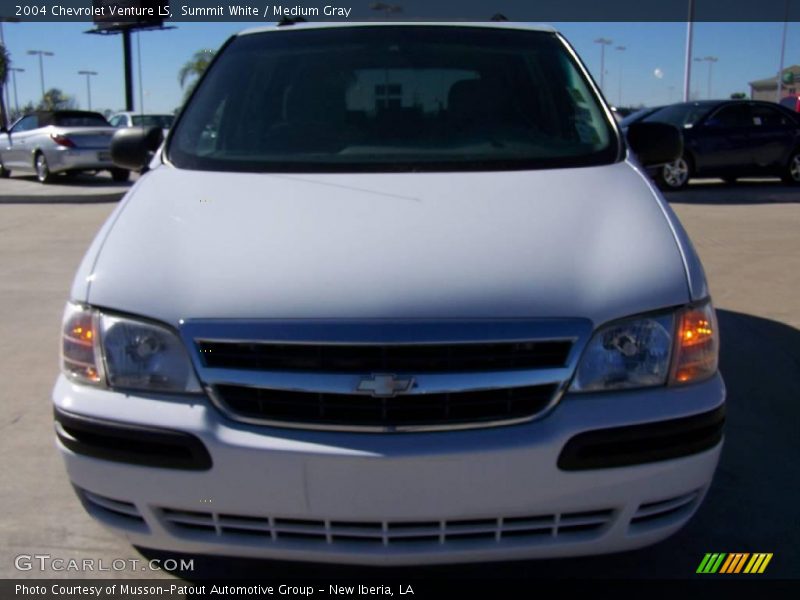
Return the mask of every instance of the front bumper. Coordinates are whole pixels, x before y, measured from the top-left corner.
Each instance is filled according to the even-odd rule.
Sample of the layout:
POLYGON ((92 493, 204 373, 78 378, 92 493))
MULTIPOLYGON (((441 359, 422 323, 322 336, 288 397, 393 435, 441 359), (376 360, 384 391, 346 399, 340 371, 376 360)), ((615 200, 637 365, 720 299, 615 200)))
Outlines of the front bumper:
POLYGON ((89 513, 137 545, 179 552, 349 563, 394 565, 516 559, 608 553, 649 545, 671 535, 687 522, 706 494, 718 461, 721 443, 684 456, 635 465, 565 470, 557 465, 567 441, 582 433, 711 413, 724 405, 725 387, 718 375, 709 381, 685 387, 586 395, 566 395, 552 413, 542 420, 513 426, 453 432, 377 434, 302 431, 242 424, 226 420, 204 397, 143 397, 78 386, 60 377, 53 394, 57 412, 118 423, 183 433, 201 441, 212 461, 208 469, 165 468, 109 460, 75 452, 59 441, 70 478, 89 513))

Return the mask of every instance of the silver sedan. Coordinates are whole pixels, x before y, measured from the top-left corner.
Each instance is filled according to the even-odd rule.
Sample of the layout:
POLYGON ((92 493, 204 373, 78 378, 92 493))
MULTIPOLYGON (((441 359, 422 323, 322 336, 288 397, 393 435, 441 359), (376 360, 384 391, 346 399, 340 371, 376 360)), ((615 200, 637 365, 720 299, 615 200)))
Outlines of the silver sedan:
POLYGON ((100 113, 70 110, 66 111, 40 111, 23 116, 8 130, 0 128, 0 177, 8 177, 12 171, 33 172, 41 183, 51 183, 57 174, 106 170, 110 172, 114 181, 121 182, 129 179, 129 170, 114 167, 110 154, 110 142, 115 131, 100 113))

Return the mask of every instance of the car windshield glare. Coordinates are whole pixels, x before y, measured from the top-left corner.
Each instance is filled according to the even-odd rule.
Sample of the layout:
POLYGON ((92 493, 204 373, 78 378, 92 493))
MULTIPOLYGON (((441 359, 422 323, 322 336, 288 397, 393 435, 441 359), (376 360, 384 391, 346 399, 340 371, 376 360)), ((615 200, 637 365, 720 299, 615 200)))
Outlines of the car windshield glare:
POLYGON ((176 125, 166 156, 178 168, 255 172, 335 172, 437 170, 524 169, 599 165, 615 161, 618 150, 616 133, 598 99, 564 43, 554 33, 471 27, 414 26, 381 26, 252 33, 234 38, 223 50, 202 81, 176 125))

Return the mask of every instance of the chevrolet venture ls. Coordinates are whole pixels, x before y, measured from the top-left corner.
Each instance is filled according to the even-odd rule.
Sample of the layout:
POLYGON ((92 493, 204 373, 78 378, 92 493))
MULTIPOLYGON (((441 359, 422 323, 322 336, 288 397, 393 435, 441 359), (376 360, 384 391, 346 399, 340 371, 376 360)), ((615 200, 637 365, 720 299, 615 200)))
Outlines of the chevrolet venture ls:
POLYGON ((499 24, 300 24, 247 31, 226 42, 161 145, 161 130, 117 132, 111 153, 122 168, 150 167, 101 229, 77 273, 63 321, 62 370, 53 393, 57 438, 71 481, 88 513, 138 546, 179 552, 370 564, 442 563, 606 553, 649 545, 674 533, 694 514, 712 480, 722 445, 725 392, 717 367, 718 331, 701 264, 682 226, 640 166, 673 160, 681 151, 679 132, 663 123, 634 126, 624 142, 599 91, 569 45, 552 29, 499 24))

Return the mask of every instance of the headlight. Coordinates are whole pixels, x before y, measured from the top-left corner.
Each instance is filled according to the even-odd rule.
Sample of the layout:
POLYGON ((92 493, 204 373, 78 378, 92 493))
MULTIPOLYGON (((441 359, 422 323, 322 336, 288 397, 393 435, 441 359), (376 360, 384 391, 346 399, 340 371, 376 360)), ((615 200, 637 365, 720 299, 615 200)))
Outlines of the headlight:
POLYGON ((642 316, 613 323, 600 329, 595 333, 584 351, 571 387, 572 391, 584 392, 645 387, 696 382, 712 376, 717 370, 718 338, 714 311, 709 301, 701 305, 682 308, 674 313, 642 316))
POLYGON ((125 317, 104 314, 94 309, 69 304, 65 316, 62 349, 62 364, 65 372, 72 380, 95 385, 107 385, 114 388, 160 392, 177 392, 200 393, 201 388, 196 378, 188 355, 180 339, 168 327, 125 317))

